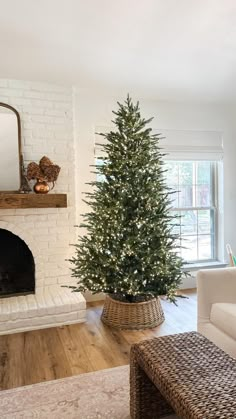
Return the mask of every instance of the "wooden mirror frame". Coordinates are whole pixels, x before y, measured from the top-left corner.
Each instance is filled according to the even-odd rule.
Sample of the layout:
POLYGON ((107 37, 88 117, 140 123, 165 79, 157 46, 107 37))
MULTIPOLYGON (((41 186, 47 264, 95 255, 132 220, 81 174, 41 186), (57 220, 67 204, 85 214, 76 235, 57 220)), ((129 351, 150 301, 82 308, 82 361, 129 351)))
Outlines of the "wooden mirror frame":
POLYGON ((17 120, 17 124, 18 140, 18 144, 19 164, 19 189, 16 191, 1 191, 0 189, 0 193, 17 193, 22 192, 22 188, 23 168, 23 159, 21 141, 21 124, 19 112, 13 107, 11 105, 1 102, 0 103, 0 107, 3 107, 8 109, 14 112, 16 116, 17 120))

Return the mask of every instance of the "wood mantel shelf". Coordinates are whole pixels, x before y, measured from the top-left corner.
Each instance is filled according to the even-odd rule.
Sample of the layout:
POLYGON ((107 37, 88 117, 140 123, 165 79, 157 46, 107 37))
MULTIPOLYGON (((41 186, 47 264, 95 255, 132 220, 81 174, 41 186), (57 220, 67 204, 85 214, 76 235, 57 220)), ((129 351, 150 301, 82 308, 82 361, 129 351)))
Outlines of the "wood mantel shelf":
POLYGON ((67 195, 65 194, 50 193, 46 194, 39 194, 31 193, 27 194, 21 193, 0 193, 0 209, 14 209, 37 208, 67 208, 67 195))

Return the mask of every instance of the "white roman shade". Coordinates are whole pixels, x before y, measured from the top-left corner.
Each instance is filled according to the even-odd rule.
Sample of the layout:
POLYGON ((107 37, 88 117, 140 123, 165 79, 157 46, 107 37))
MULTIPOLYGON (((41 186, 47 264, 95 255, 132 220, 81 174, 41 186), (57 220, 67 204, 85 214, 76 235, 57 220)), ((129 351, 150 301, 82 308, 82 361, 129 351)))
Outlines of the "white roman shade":
MULTIPOLYGON (((166 160, 195 160, 218 161, 223 159, 223 136, 221 131, 209 131, 187 130, 160 129, 156 128, 153 129, 153 133, 160 133, 164 138, 160 140, 160 146, 162 149, 166 160)), ((99 144, 105 144, 105 138, 97 134, 98 132, 106 133, 115 128, 104 126, 97 126, 95 130, 95 155, 102 157, 103 153, 102 148, 99 144)))
POLYGON ((164 159, 173 160, 198 160, 217 161, 223 159, 223 137, 222 132, 216 131, 204 131, 182 130, 177 130, 155 129, 154 133, 161 133, 164 139, 160 141, 160 145, 162 148, 164 153, 167 153, 164 159))

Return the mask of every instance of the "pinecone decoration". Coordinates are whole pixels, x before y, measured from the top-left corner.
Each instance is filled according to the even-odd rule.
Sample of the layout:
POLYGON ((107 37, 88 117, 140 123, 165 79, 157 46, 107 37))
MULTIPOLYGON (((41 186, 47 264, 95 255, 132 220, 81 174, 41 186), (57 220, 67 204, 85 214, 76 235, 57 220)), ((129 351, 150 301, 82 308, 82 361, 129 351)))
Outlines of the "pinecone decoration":
POLYGON ((26 175, 28 180, 37 179, 43 179, 44 177, 44 176, 38 164, 34 162, 30 162, 27 168, 27 175, 26 175))
POLYGON ((44 166, 43 172, 48 182, 56 182, 57 179, 60 171, 60 167, 58 165, 54 165, 52 164, 48 166, 44 166))
POLYGON ((39 164, 40 167, 42 171, 49 166, 53 165, 53 163, 47 156, 43 156, 40 161, 39 164))
POLYGON ((58 165, 54 165, 52 161, 46 156, 43 156, 40 161, 38 166, 38 164, 34 162, 30 163, 27 168, 27 178, 28 180, 35 179, 52 183, 52 190, 54 186, 60 172, 60 168, 58 165))

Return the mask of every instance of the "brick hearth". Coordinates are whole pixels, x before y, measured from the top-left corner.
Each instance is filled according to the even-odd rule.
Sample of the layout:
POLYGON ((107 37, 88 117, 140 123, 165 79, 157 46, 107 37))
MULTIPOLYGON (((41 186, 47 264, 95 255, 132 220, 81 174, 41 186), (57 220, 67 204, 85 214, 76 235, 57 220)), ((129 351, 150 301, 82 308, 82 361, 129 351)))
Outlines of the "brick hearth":
POLYGON ((75 293, 70 290, 57 285, 53 285, 38 289, 37 294, 6 298, 2 298, 0 301, 0 335, 18 332, 45 328, 82 322, 84 322, 86 305, 84 298, 80 293, 75 293))

